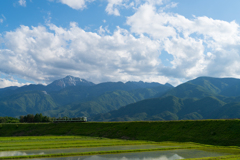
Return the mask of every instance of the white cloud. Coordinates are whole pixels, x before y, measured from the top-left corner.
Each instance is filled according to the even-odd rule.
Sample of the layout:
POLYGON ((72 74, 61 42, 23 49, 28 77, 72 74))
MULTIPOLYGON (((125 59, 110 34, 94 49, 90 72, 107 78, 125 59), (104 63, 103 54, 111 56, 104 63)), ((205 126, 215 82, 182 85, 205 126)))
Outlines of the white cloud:
POLYGON ((138 79, 150 81, 152 79, 159 79, 160 82, 166 83, 166 78, 161 80, 158 75, 157 68, 160 62, 158 59, 159 53, 159 43, 144 36, 136 38, 127 31, 118 27, 112 35, 101 35, 91 32, 87 32, 78 27, 76 23, 71 23, 71 27, 66 29, 50 24, 48 28, 41 26, 30 28, 26 26, 22 26, 15 30, 16 31, 7 32, 3 37, 7 49, 0 50, 0 71, 7 74, 18 75, 37 82, 46 81, 56 79, 56 77, 60 78, 66 75, 72 75, 81 77, 95 82, 112 81, 122 81, 138 79))
POLYGON ((117 7, 124 4, 122 4, 123 2, 123 0, 108 0, 108 4, 105 10, 107 13, 111 15, 120 16, 119 9, 118 11, 117 7))
POLYGON ((137 0, 133 1, 125 0, 107 0, 108 2, 108 4, 105 10, 109 15, 121 16, 120 15, 120 14, 119 10, 122 9, 134 8, 139 4, 135 2, 139 1, 137 0))
POLYGON ((104 28, 101 26, 100 26, 98 31, 99 35, 104 35, 106 33, 110 33, 109 29, 108 31, 108 26, 104 27, 104 28))
POLYGON ((86 8, 86 4, 87 2, 91 2, 95 0, 59 0, 59 2, 60 2, 67 5, 72 8, 77 10, 81 10, 85 8, 86 8))
POLYGON ((155 6, 151 5, 146 3, 146 4, 140 6, 135 14, 130 17, 128 17, 127 22, 127 24, 131 26, 131 31, 135 33, 140 34, 146 33, 148 34, 152 37, 157 39, 160 38, 165 38, 169 37, 174 36, 177 34, 175 28, 172 26, 166 24, 169 23, 169 18, 171 18, 171 16, 166 13, 162 12, 158 14, 157 12, 156 14, 156 10, 155 6))
MULTIPOLYGON (((222 77, 229 76, 240 78, 240 26, 235 21, 229 22, 221 20, 216 20, 205 16, 201 17, 193 17, 189 19, 179 14, 166 12, 166 9, 177 5, 174 3, 169 3, 164 5, 162 1, 145 0, 142 5, 142 1, 108 0, 109 10, 105 9, 109 14, 120 15, 119 9, 130 5, 131 2, 136 8, 135 13, 127 18, 126 23, 130 27, 130 31, 117 27, 113 33, 110 33, 107 27, 100 26, 98 31, 94 32, 88 32, 80 27, 75 23, 71 23, 69 28, 67 29, 54 25, 49 21, 47 26, 38 26, 29 28, 28 26, 21 26, 14 31, 5 32, 2 36, 2 41, 6 49, 0 49, 0 71, 6 74, 17 75, 38 82, 44 81, 49 82, 54 79, 61 78, 66 75, 72 75, 87 79, 94 82, 113 81, 126 81, 130 80, 157 81, 163 83, 168 81, 177 84, 182 81, 201 76, 211 76, 222 77), (165 67, 159 57, 164 49, 173 57, 170 61, 171 65, 165 67)), ((86 7, 85 2, 78 6, 86 7)), ((70 1, 66 1, 70 6, 70 1)))
POLYGON ((6 20, 6 17, 2 14, 1 15, 2 18, 0 18, 0 23, 1 23, 5 22, 3 21, 6 20))
POLYGON ((178 3, 172 2, 168 4, 161 8, 162 13, 164 10, 165 10, 177 7, 178 3))
MULTIPOLYGON (((135 0, 131 1, 127 0, 107 0, 108 2, 108 4, 105 10, 109 15, 121 16, 120 15, 119 9, 124 8, 136 8, 141 4, 144 2, 148 3, 148 4, 157 6, 158 5, 163 5, 163 0, 135 0)), ((174 7, 175 3, 170 3, 173 5, 169 5, 169 7, 167 8, 174 7)))
POLYGON ((20 0, 18 1, 19 5, 26 7, 26 0, 20 0))
POLYGON ((0 78, 0 88, 3 88, 11 86, 20 86, 27 85, 30 83, 20 83, 16 80, 9 80, 4 78, 0 78))
POLYGON ((167 52, 173 56, 173 60, 171 62, 172 66, 170 67, 165 66, 159 67, 159 73, 168 77, 181 78, 189 79, 204 75, 205 76, 218 76, 216 77, 232 76, 240 78, 239 74, 240 72, 240 65, 238 65, 240 58, 239 54, 240 52, 240 26, 235 21, 229 22, 221 20, 215 20, 206 16, 202 17, 193 17, 193 19, 188 19, 181 15, 172 13, 165 12, 162 10, 158 10, 156 6, 148 2, 146 2, 138 7, 134 14, 127 18, 127 23, 130 27, 132 33, 148 36, 162 44, 162 46, 167 52))

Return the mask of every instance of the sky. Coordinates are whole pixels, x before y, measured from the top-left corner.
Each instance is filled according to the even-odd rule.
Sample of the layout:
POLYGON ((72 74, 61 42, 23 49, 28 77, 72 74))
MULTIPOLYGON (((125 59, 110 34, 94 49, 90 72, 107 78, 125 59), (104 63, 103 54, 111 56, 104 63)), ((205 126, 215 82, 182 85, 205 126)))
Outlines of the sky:
POLYGON ((69 75, 82 78, 95 83, 107 82, 130 81, 158 82, 163 84, 169 83, 175 86, 186 81, 202 76, 219 77, 219 78, 228 77, 240 78, 240 19, 239 0, 167 0, 0 0, 0 88, 11 86, 20 86, 32 83, 37 84, 46 84, 69 75))

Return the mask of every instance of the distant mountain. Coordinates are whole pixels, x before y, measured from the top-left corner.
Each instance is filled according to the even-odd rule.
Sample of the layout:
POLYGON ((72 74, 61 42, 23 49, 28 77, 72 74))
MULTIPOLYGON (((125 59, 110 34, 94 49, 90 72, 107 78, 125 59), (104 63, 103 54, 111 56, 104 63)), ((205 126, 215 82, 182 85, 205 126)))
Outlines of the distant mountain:
POLYGON ((193 80, 191 80, 176 87, 167 92, 164 96, 168 96, 170 95, 182 98, 202 98, 208 96, 228 96, 226 97, 233 96, 240 96, 240 79, 230 78, 220 78, 204 77, 200 77, 193 80))
MULTIPOLYGON (((141 81, 137 82, 131 81, 129 81, 124 84, 132 86, 135 85, 139 87, 137 88, 151 88, 160 86, 164 86, 163 85, 156 82, 152 82, 150 83, 141 81)), ((170 84, 168 83, 167 83, 164 85, 172 88, 174 87, 170 84)))
MULTIPOLYGON (((93 121, 128 121, 151 120, 172 120, 195 119, 207 119, 224 118, 224 114, 229 106, 234 107, 230 104, 227 104, 213 97, 207 97, 200 99, 189 98, 187 99, 178 98, 173 96, 166 96, 168 97, 148 99, 137 102, 118 109, 104 114, 99 114, 90 119, 93 121), (215 113, 223 113, 223 115, 218 115, 215 113), (228 106, 227 108, 224 106, 228 106)), ((240 112, 232 116, 231 114, 234 114, 234 111, 230 111, 229 113, 225 114, 225 117, 232 118, 240 118, 240 112)), ((236 110, 236 106, 234 109, 236 110)))
POLYGON ((46 86, 39 84, 33 84, 20 87, 12 87, 0 89, 0 116, 10 116, 10 115, 15 117, 24 114, 33 113, 43 113, 50 116, 69 116, 73 117, 78 116, 91 116, 95 114, 101 113, 105 113, 109 111, 117 109, 122 106, 155 96, 157 94, 161 95, 173 87, 170 85, 164 85, 157 83, 135 82, 129 82, 125 83, 119 82, 108 82, 97 84, 78 78, 70 76, 68 76, 62 79, 57 80, 46 86))
POLYGON ((169 90, 163 94, 158 95, 157 93, 155 96, 156 98, 143 100, 132 104, 127 105, 116 110, 103 114, 99 114, 92 118, 92 120, 101 121, 118 121, 141 120, 169 120, 192 119, 205 119, 228 118, 240 118, 240 80, 233 78, 220 78, 204 77, 200 77, 182 84, 169 90))
POLYGON ((104 113, 108 112, 112 110, 115 110, 123 106, 145 99, 153 97, 157 94, 162 93, 162 94, 171 88, 168 87, 163 85, 164 86, 160 86, 151 88, 142 88, 134 90, 127 91, 125 90, 118 90, 105 92, 105 93, 99 96, 92 97, 88 97, 86 101, 86 99, 79 102, 75 101, 74 103, 70 103, 63 107, 59 108, 59 110, 53 110, 48 113, 45 113, 49 116, 52 116, 57 117, 63 115, 74 117, 85 116, 89 117, 95 115, 95 114, 104 113))
MULTIPOLYGON (((70 104, 76 102, 92 101, 93 99, 98 97, 108 92, 121 91, 131 91, 139 89, 146 88, 147 87, 149 83, 145 83, 144 87, 140 85, 135 85, 139 82, 133 83, 113 82, 106 82, 91 86, 71 86, 63 89, 57 92, 54 92, 50 93, 50 94, 55 101, 60 105, 65 105, 70 104)), ((158 83, 154 86, 158 86, 158 93, 155 93, 161 95, 173 87, 166 86, 158 83)), ((132 103, 135 101, 131 102, 132 103)))
POLYGON ((0 111, 1 115, 0 116, 10 116, 15 117, 21 115, 31 114, 40 113, 46 110, 51 110, 57 107, 57 106, 53 100, 50 95, 46 94, 45 92, 39 91, 29 91, 22 93, 13 95, 3 99, 1 99, 0 104, 0 111))
POLYGON ((59 90, 60 90, 67 87, 72 86, 91 86, 95 85, 95 84, 84 79, 79 78, 71 76, 66 76, 66 77, 62 79, 56 80, 50 84, 46 87, 48 91, 59 90))
POLYGON ((4 88, 0 89, 0 98, 2 97, 6 97, 15 94, 27 91, 46 91, 48 94, 48 92, 59 91, 65 88, 67 88, 73 86, 91 86, 95 85, 94 83, 87 81, 83 79, 71 76, 66 76, 65 78, 57 80, 53 82, 46 86, 41 84, 35 84, 25 85, 21 87, 16 87, 16 86, 4 88))
POLYGON ((42 113, 49 116, 60 117, 67 116, 72 117, 87 116, 89 120, 100 121, 118 121, 141 120, 169 120, 192 119, 205 119, 228 118, 240 118, 240 80, 232 78, 221 78, 201 77, 194 79, 175 87, 169 84, 150 83, 144 82, 107 82, 96 84, 83 79, 69 76, 62 79, 57 80, 46 86, 39 84, 33 84, 20 87, 10 87, 0 89, 0 116, 10 116, 17 117, 20 115, 42 113))

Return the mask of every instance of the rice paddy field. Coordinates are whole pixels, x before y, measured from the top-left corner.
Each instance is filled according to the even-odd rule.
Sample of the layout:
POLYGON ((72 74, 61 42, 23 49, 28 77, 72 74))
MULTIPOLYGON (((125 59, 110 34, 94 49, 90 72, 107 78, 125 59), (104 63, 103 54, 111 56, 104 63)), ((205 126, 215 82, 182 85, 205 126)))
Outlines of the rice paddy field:
POLYGON ((94 160, 95 159, 112 159, 120 156, 120 158, 125 157, 125 159, 132 159, 131 156, 138 154, 142 156, 146 157, 146 155, 158 157, 161 160, 161 157, 166 156, 173 157, 174 155, 176 159, 198 157, 201 159, 240 159, 240 149, 237 147, 224 147, 200 144, 188 142, 160 142, 137 140, 131 140, 111 139, 98 137, 78 136, 21 136, 19 137, 0 137, 0 159, 33 159, 42 160, 65 159, 70 157, 73 159, 79 159, 79 155, 81 159, 91 159, 92 156, 94 160), (214 158, 205 158, 209 156, 218 156, 214 158), (126 158, 126 157, 130 156, 130 158, 126 158))
POLYGON ((113 160, 162 160, 185 159, 200 159, 204 160, 231 159, 231 160, 240 159, 240 120, 207 120, 205 121, 180 121, 158 122, 121 122, 101 123, 97 122, 77 123, 60 123, 56 124, 52 123, 26 124, 21 123, 17 124, 0 124, 0 159, 19 159, 52 160, 113 160))

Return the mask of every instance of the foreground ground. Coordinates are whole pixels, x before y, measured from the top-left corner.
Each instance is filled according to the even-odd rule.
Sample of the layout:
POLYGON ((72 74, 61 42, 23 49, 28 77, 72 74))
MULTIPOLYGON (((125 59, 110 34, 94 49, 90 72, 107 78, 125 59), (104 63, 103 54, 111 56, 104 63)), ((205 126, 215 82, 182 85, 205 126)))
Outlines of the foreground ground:
POLYGON ((219 152, 224 152, 231 153, 231 155, 223 156, 216 158, 204 158, 207 159, 236 159, 240 158, 240 149, 237 147, 227 147, 206 145, 194 143, 164 142, 143 141, 137 140, 127 140, 111 139, 95 137, 77 136, 27 136, 23 137, 0 137, 0 155, 7 152, 5 151, 20 151, 25 152, 33 150, 38 151, 43 151, 47 149, 53 149, 80 148, 88 148, 88 149, 92 147, 101 149, 107 146, 135 146, 135 147, 140 145, 149 147, 144 149, 135 149, 121 150, 123 149, 115 150, 107 150, 103 151, 101 150, 97 151, 79 152, 57 153, 48 154, 48 153, 44 154, 32 155, 6 156, 0 157, 0 159, 18 159, 52 157, 72 156, 85 155, 108 154, 118 153, 139 152, 168 150, 185 149, 195 149, 209 151, 219 152))
POLYGON ((91 136, 98 137, 113 138, 133 140, 143 140, 160 142, 163 141, 188 142, 193 142, 198 143, 215 145, 236 146, 240 146, 240 120, 203 120, 199 121, 173 121, 131 122, 112 122, 104 123, 98 122, 76 123, 52 123, 12 124, 0 124, 0 136, 30 136, 53 135, 72 135, 91 136))
MULTIPOLYGON (((135 152, 163 150, 184 149, 189 149, 214 150, 218 152, 229 152, 235 154, 221 157, 221 159, 240 159, 240 151, 238 148, 240 145, 240 120, 204 120, 200 121, 176 121, 154 122, 123 122, 101 123, 96 122, 78 123, 50 123, 28 124, 0 124, 0 151, 11 151, 26 150, 47 149, 76 148, 119 146, 144 145, 158 145, 158 146, 149 148, 141 149, 99 151, 67 153, 62 153, 38 155, 25 155, 24 158, 61 156, 85 155, 98 154, 102 154, 135 152), (164 147, 159 148, 159 144, 164 147)), ((16 156, 13 158, 23 158, 22 156, 16 156)), ((0 157, 6 159, 6 157, 0 157)), ((220 159, 220 157, 214 159, 220 159)))

